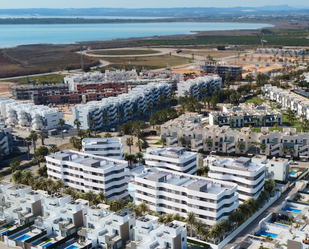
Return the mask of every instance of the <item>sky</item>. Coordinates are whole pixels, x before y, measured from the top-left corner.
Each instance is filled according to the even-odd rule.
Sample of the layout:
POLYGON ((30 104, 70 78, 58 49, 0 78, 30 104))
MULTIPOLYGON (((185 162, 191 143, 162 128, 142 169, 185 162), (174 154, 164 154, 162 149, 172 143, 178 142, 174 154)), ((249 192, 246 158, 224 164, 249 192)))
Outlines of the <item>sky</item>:
POLYGON ((7 1, 3 0, 1 2, 0 9, 12 9, 35 8, 105 8, 118 8, 122 7, 127 8, 158 8, 181 7, 226 7, 245 6, 252 7, 270 5, 281 5, 286 4, 294 6, 309 6, 308 0, 262 0, 257 1, 255 0, 219 0, 215 1, 205 0, 158 0, 153 1, 147 0, 86 0, 39 0, 11 0, 7 1))

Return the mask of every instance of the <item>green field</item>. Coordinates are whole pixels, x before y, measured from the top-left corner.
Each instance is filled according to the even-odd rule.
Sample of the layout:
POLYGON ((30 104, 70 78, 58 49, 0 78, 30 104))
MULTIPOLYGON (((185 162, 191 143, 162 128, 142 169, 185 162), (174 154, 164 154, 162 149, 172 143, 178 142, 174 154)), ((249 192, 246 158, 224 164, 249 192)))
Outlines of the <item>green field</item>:
POLYGON ((38 82, 38 84, 47 83, 47 82, 50 83, 50 82, 53 83, 55 82, 56 84, 63 83, 63 80, 64 76, 59 74, 50 74, 48 75, 44 75, 28 77, 27 79, 27 77, 16 79, 10 80, 11 82, 22 83, 27 83, 28 81, 33 82, 38 82))
POLYGON ((132 56, 136 55, 140 55, 155 54, 160 53, 160 51, 148 49, 149 50, 138 50, 130 49, 132 50, 127 49, 123 49, 121 50, 112 50, 94 51, 89 51, 88 53, 89 55, 93 54, 98 55, 132 55, 132 56))
MULTIPOLYGON (((213 44, 218 45, 222 44, 223 45, 231 45, 235 44, 244 45, 261 45, 261 36, 197 36, 199 37, 184 39, 186 38, 175 40, 141 40, 134 42, 138 45, 149 45, 147 46, 154 45, 179 45, 177 46, 186 45, 204 45, 206 44, 211 45, 213 44)), ((308 39, 304 38, 305 37, 294 38, 294 36, 286 35, 288 36, 264 36, 265 40, 267 40, 267 45, 271 46, 275 45, 280 46, 308 46, 308 39)))
POLYGON ((255 103, 253 104, 260 105, 264 103, 264 101, 263 100, 257 97, 254 97, 245 101, 246 104, 251 103, 255 103))

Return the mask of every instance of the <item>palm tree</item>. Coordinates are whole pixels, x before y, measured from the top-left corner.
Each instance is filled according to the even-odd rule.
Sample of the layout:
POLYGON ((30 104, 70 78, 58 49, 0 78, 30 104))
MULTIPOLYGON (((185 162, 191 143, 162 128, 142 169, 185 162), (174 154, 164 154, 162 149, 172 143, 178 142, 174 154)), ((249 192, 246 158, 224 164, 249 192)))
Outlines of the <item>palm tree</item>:
POLYGON ((63 189, 65 186, 65 184, 63 180, 61 179, 57 179, 55 182, 56 188, 57 186, 56 191, 60 192, 62 188, 63 189))
POLYGON ((196 220, 196 217, 194 212, 188 212, 187 214, 187 218, 186 216, 185 220, 188 224, 190 227, 190 237, 192 237, 192 232, 193 226, 196 220))
POLYGON ((100 201, 105 202, 106 201, 106 197, 103 191, 100 191, 98 194, 98 196, 100 200, 100 201))
POLYGON ((43 133, 42 132, 38 134, 38 138, 41 139, 41 144, 44 145, 44 140, 48 137, 43 133))
POLYGON ((23 170, 22 173, 22 183, 26 185, 30 185, 30 179, 34 177, 34 175, 32 171, 28 170, 23 170))
POLYGON ((137 159, 138 157, 139 164, 140 166, 141 160, 142 158, 143 160, 143 153, 139 152, 137 152, 136 155, 137 159))
POLYGON ((24 144, 27 146, 27 157, 29 161, 30 159, 30 150, 31 138, 29 137, 27 137, 23 139, 24 144))
POLYGON ((196 172, 197 174, 197 176, 202 176, 204 172, 203 167, 198 167, 196 172))
POLYGON ((22 172, 20 170, 16 170, 12 175, 12 179, 14 183, 14 184, 18 184, 21 183, 22 179, 23 175, 22 177, 22 172))
POLYGON ((208 138, 205 140, 205 144, 209 147, 213 146, 212 145, 212 140, 211 142, 210 138, 208 138))
POLYGON ((175 213, 173 216, 173 220, 180 221, 182 221, 182 218, 179 213, 175 213))
POLYGON ((10 163, 11 172, 13 173, 18 170, 20 170, 20 164, 21 162, 19 158, 14 158, 10 163))
POLYGON ((198 235, 197 238, 199 239, 201 238, 201 234, 204 227, 206 226, 203 221, 198 219, 194 224, 194 227, 198 235))
POLYGON ((230 127, 232 128, 234 126, 235 122, 232 118, 229 123, 230 123, 230 127))
POLYGON ((237 149, 238 148, 241 150, 243 150, 245 146, 244 145, 242 141, 238 141, 237 145, 237 149))
POLYGON ((58 147, 55 145, 53 144, 51 145, 49 150, 51 154, 54 154, 59 151, 58 147))
POLYGON ((108 132, 104 134, 104 138, 111 138, 112 136, 112 134, 108 132))
POLYGON ((166 138, 161 138, 160 140, 162 144, 163 149, 164 147, 166 142, 166 138))
POLYGON ((139 152, 143 151, 142 150, 143 144, 144 146, 144 141, 139 139, 138 140, 135 145, 139 148, 139 152))
POLYGON ((167 213, 164 218, 164 224, 167 224, 173 221, 173 214, 171 213, 167 213))
POLYGON ((74 126, 76 126, 77 130, 78 132, 81 125, 81 122, 77 119, 75 119, 74 122, 74 126))
POLYGON ((34 152, 36 149, 36 142, 38 139, 38 137, 35 131, 31 131, 29 135, 29 137, 32 141, 33 142, 34 152))
POLYGON ((59 118, 58 125, 60 126, 61 130, 62 139, 64 139, 63 131, 63 127, 65 124, 65 120, 61 118, 60 120, 59 118))
POLYGON ((147 106, 147 108, 149 112, 149 116, 153 115, 152 114, 152 110, 153 106, 151 103, 148 103, 147 106))
POLYGON ((147 202, 143 202, 139 204, 139 208, 141 209, 143 215, 145 215, 148 211, 149 213, 150 208, 148 207, 150 206, 145 203, 147 202))
POLYGON ((130 152, 131 155, 131 146, 133 146, 133 138, 132 137, 128 137, 126 140, 126 145, 129 146, 130 152))

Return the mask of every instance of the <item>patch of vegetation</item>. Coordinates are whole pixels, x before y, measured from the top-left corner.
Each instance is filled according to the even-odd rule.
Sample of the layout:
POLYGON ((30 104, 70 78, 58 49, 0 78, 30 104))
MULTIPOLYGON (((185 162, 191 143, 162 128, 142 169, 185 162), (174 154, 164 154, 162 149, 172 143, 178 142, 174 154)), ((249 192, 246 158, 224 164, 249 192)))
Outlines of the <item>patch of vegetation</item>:
POLYGON ((263 100, 257 97, 254 97, 245 101, 246 104, 251 103, 255 103, 253 104, 260 105, 264 103, 264 101, 263 100))
POLYGON ((38 81, 38 84, 51 83, 57 83, 55 84, 63 83, 63 80, 64 76, 60 74, 51 74, 47 75, 42 75, 30 77, 21 78, 17 79, 10 80, 11 82, 22 83, 37 83, 38 81))
POLYGON ((149 50, 144 50, 124 49, 120 50, 121 49, 117 50, 112 50, 94 51, 89 51, 88 53, 89 55, 93 54, 98 55, 132 55, 132 56, 136 55, 140 55, 155 54, 160 53, 160 51, 148 49, 149 50))
POLYGON ((156 142, 155 145, 161 145, 162 147, 162 142, 160 140, 156 142))

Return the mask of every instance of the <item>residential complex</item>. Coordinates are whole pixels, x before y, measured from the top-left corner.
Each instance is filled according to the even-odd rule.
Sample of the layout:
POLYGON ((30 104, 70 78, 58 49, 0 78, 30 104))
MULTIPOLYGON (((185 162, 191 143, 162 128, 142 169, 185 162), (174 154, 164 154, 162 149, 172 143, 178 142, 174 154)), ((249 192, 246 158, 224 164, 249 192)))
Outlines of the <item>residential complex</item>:
POLYGON ((62 119, 63 113, 57 109, 53 109, 46 106, 38 105, 34 105, 33 103, 29 103, 17 102, 9 99, 7 100, 0 101, 0 113, 2 118, 4 118, 6 123, 10 125, 16 125, 22 127, 28 127, 34 130, 48 130, 57 128, 58 126, 59 119, 62 119))
POLYGON ((12 135, 10 131, 10 129, 6 128, 0 128, 0 147, 3 151, 1 155, 9 155, 12 151, 13 153, 13 140, 12 135))
POLYGON ((306 55, 306 50, 304 49, 289 49, 283 48, 285 49, 273 48, 258 48, 256 51, 257 54, 265 54, 276 55, 287 56, 306 55))
POLYGON ((120 138, 87 138, 82 140, 82 148, 83 152, 89 154, 99 156, 112 158, 121 160, 124 159, 123 148, 120 138))
POLYGON ((128 249, 137 249, 160 248, 183 249, 187 249, 187 234, 186 230, 187 228, 187 224, 183 222, 175 221, 169 223, 165 225, 158 222, 158 217, 149 215, 145 215, 136 219, 136 225, 134 228, 134 240, 129 243, 126 247, 128 249))
POLYGON ((135 185, 136 191, 135 195, 136 199, 136 204, 140 204, 143 201, 147 203, 152 211, 163 213, 179 213, 182 217, 186 217, 186 213, 193 211, 196 215, 196 218, 202 219, 207 225, 213 225, 217 221, 228 218, 229 214, 239 205, 237 191, 237 185, 238 184, 215 180, 208 178, 194 176, 169 170, 153 169, 147 168, 142 174, 135 176, 135 185))
MULTIPOLYGON (((48 248, 68 248, 72 249, 79 248, 83 249, 96 247, 121 249, 127 243, 134 239, 133 234, 134 227, 136 223, 135 217, 135 213, 126 209, 116 212, 111 211, 108 205, 102 204, 90 206, 88 201, 80 199, 72 200, 70 195, 59 193, 49 194, 42 190, 35 191, 27 186, 1 182, 0 187, 1 200, 0 205, 0 240, 10 247, 35 248, 41 249, 48 248)), ((172 234, 169 237, 176 240, 175 244, 179 243, 179 237, 172 234)), ((186 238, 186 230, 177 229, 181 231, 181 236, 186 238)), ((159 240, 170 242, 170 240, 158 235, 159 240)))
POLYGON ((129 178, 129 170, 125 168, 129 165, 126 161, 114 159, 106 157, 101 157, 69 150, 65 150, 52 155, 46 156, 46 163, 48 176, 53 179, 62 179, 65 183, 66 186, 70 186, 74 188, 78 191, 85 192, 92 190, 96 192, 103 191, 107 199, 128 198, 128 192, 127 190, 129 178))
POLYGON ((253 159, 244 157, 240 157, 235 159, 226 158, 222 160, 215 161, 209 165, 210 170, 208 174, 210 178, 229 182, 237 184, 237 192, 239 195, 239 201, 243 202, 251 197, 255 199, 257 198, 264 187, 266 164, 256 163, 253 159))
POLYGON ((271 177, 275 180, 284 182, 287 181, 290 173, 290 169, 289 160, 285 158, 277 158, 273 157, 275 158, 269 159, 267 161, 267 165, 266 163, 267 170, 271 177))
POLYGON ((240 81, 242 78, 242 66, 232 65, 225 65, 215 64, 210 64, 204 63, 206 64, 200 64, 200 71, 209 74, 218 74, 219 76, 224 78, 227 74, 228 72, 229 74, 229 75, 239 79, 240 81))
POLYGON ((260 126, 260 125, 273 127, 276 124, 281 127, 282 123, 282 116, 281 112, 277 110, 273 110, 270 106, 266 105, 262 105, 254 106, 256 105, 251 103, 249 104, 240 104, 239 106, 225 105, 223 106, 223 110, 220 112, 211 112, 209 115, 209 125, 217 125, 221 126, 225 125, 229 125, 232 127, 247 127, 250 125, 253 127, 260 126))
POLYGON ((153 148, 149 147, 151 148, 147 148, 145 155, 144 153, 145 162, 147 166, 156 168, 172 170, 176 172, 182 173, 186 173, 192 175, 196 173, 197 165, 197 153, 193 152, 188 152, 185 148, 181 147, 165 148, 153 148))
POLYGON ((222 78, 218 76, 206 76, 202 77, 199 77, 185 81, 181 81, 181 82, 177 84, 178 93, 178 97, 183 97, 187 93, 195 97, 199 98, 206 95, 211 95, 216 89, 217 88, 221 89, 222 83, 222 78), (207 91, 205 92, 207 93, 203 94, 199 91, 203 89, 207 91))
POLYGON ((169 70, 162 71, 158 71, 142 70, 139 74, 140 79, 147 79, 151 80, 155 79, 160 80, 166 80, 173 81, 176 83, 178 83, 180 81, 181 77, 179 73, 173 73, 169 70))
POLYGON ((166 139, 166 147, 182 146, 183 145, 195 151, 203 150, 204 151, 215 151, 230 154, 245 154, 251 148, 256 146, 251 143, 254 142, 261 144, 252 151, 268 156, 274 156, 278 157, 286 155, 294 156, 298 156, 301 158, 309 158, 309 133, 297 133, 295 128, 283 128, 282 131, 276 130, 270 131, 269 127, 262 127, 260 133, 252 132, 250 128, 244 127, 239 130, 233 130, 230 126, 206 125, 204 120, 201 115, 191 114, 185 114, 175 119, 170 121, 161 126, 161 137, 166 139))
POLYGON ((265 92, 265 96, 269 99, 275 101, 283 107, 281 108, 289 108, 293 111, 298 115, 304 115, 308 120, 309 118, 309 100, 296 94, 286 90, 269 85, 266 85, 261 88, 265 92))
POLYGON ((112 97, 104 99, 101 101, 96 101, 90 102, 86 104, 81 105, 77 105, 72 108, 73 120, 78 119, 81 124, 80 129, 87 129, 94 126, 89 124, 92 119, 95 121, 95 128, 99 128, 103 127, 107 125, 116 124, 120 121, 125 121, 139 115, 137 110, 141 110, 145 113, 147 110, 148 104, 155 106, 161 95, 165 94, 166 98, 170 98, 172 86, 164 81, 159 83, 150 83, 146 85, 138 85, 127 94, 123 94, 116 97, 112 97), (103 119, 108 115, 108 120, 103 119))
MULTIPOLYGON (((134 69, 130 71, 119 70, 113 71, 105 70, 105 73, 97 72, 99 71, 89 73, 85 73, 81 75, 79 74, 66 76, 64 79, 65 84, 68 84, 71 91, 78 90, 76 91, 85 90, 85 87, 91 87, 86 89, 92 89, 92 90, 98 87, 101 88, 110 88, 110 84, 115 83, 117 84, 113 85, 116 87, 119 81, 132 80, 136 80, 137 78, 137 74, 135 69, 134 69)), ((121 83, 118 87, 119 88, 123 87, 125 83, 121 83)))

